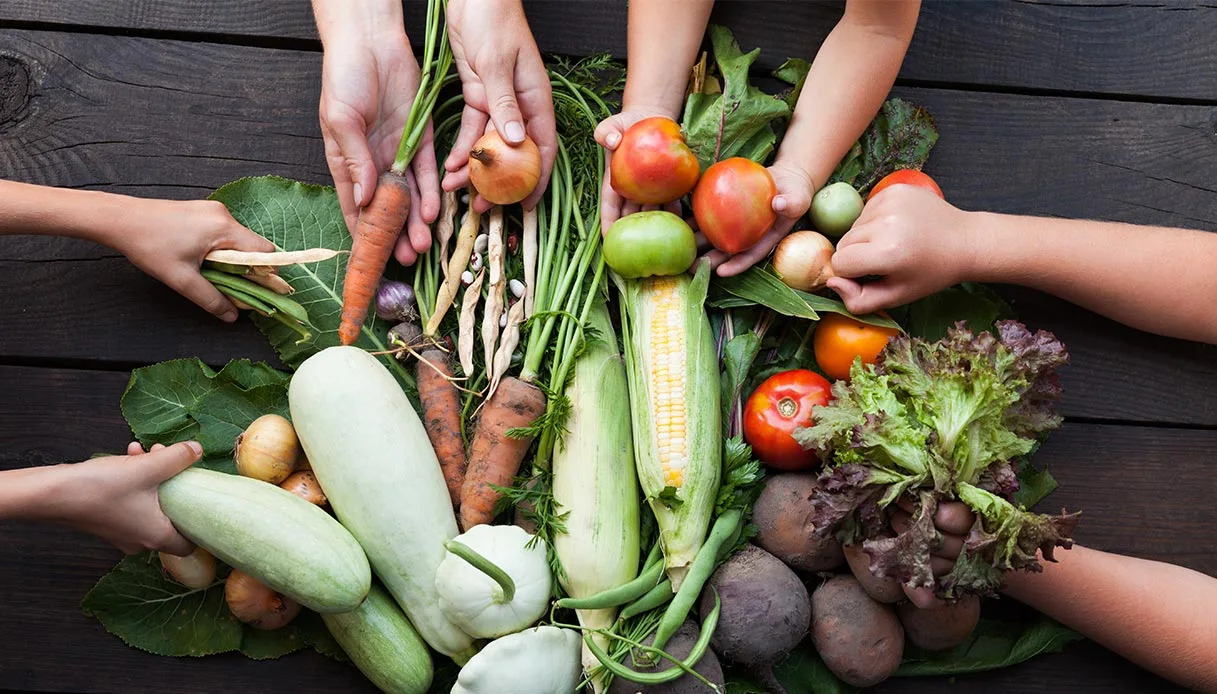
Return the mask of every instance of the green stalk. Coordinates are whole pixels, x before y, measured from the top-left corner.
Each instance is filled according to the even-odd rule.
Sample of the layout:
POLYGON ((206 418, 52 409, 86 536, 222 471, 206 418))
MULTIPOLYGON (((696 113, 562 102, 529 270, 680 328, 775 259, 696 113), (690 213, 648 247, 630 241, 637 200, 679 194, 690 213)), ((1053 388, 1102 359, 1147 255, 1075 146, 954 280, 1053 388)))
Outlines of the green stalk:
POLYGON ((422 75, 402 135, 391 171, 398 175, 403 175, 416 153, 427 124, 451 66, 453 57, 441 16, 446 10, 447 0, 428 0, 423 58, 421 63, 422 75))
POLYGON ((446 550, 467 562, 493 580, 499 585, 503 592, 503 602, 511 602, 514 598, 516 588, 514 582, 508 574, 495 564, 468 546, 454 539, 446 542, 444 546, 446 550))

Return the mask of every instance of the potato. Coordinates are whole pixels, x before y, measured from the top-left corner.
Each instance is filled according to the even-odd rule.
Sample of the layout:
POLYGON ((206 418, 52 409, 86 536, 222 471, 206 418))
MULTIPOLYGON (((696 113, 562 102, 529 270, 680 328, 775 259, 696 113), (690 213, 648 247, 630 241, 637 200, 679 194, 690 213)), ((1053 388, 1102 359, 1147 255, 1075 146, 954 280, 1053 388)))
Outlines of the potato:
POLYGON ((871 598, 884 603, 896 603, 906 598, 899 581, 893 578, 881 578, 871 573, 870 568, 870 557, 862 548, 861 544, 843 546, 843 553, 853 575, 859 582, 871 598))
MULTIPOLYGON (((657 685, 644 685, 629 681, 615 676, 609 688, 609 694, 701 694, 713 691, 695 678, 685 675, 673 681, 657 685)), ((669 641, 663 649, 669 654, 682 660, 688 656, 696 642, 699 634, 699 626, 691 621, 686 621, 669 641)), ((708 649, 693 669, 711 682, 725 687, 724 675, 717 657, 712 650, 708 649)), ((675 665, 665 659, 651 667, 641 667, 627 658, 624 664, 640 672, 649 672, 665 670, 675 665)), ((653 632, 643 643, 649 645, 653 643, 654 637, 653 632)))
POLYGON ((763 666, 774 662, 795 647, 808 633, 811 611, 807 590, 797 575, 776 557, 753 545, 747 545, 714 572, 701 596, 700 613, 704 620, 714 606, 713 587, 717 592, 722 604, 718 626, 710 642, 716 653, 728 661, 753 666, 763 666))
POLYGON ((980 598, 975 595, 969 595, 939 607, 931 609, 920 609, 911 603, 902 603, 896 608, 899 618, 904 628, 907 640, 919 647, 928 650, 944 650, 962 643, 973 631, 978 624, 980 613, 980 598))
POLYGON ((812 635, 815 646, 825 664, 838 678, 855 687, 870 687, 888 678, 898 669, 903 655, 904 633, 892 607, 876 601, 870 597, 856 578, 841 574, 825 582, 812 595, 812 635))
POLYGON ((767 477, 762 491, 753 509, 753 522, 758 528, 756 543, 794 569, 809 572, 832 571, 844 563, 840 543, 833 537, 817 537, 810 521, 811 512, 810 497, 818 485, 816 475, 808 473, 783 473, 767 477))

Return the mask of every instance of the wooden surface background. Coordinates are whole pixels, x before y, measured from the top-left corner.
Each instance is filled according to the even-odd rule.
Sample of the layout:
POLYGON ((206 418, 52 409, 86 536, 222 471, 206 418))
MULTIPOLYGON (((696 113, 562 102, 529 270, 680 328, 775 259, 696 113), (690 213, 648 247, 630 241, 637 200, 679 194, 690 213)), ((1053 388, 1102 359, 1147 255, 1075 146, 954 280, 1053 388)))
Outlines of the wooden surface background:
MULTIPOLYGON (((1105 5, 1003 0, 927 1, 895 93, 930 109, 942 135, 927 168, 953 202, 965 208, 1217 229, 1217 8, 1199 3, 1160 2, 1105 5)), ((328 183, 316 113, 321 55, 307 2, 210 0, 0 0, 0 177, 43 184, 167 198, 197 198, 240 176, 270 173, 328 183)), ((1094 547, 1168 561, 1217 575, 1217 475, 1217 348, 1141 334, 1037 292, 1001 287, 1028 325, 1054 330, 1073 354, 1065 378, 1067 423, 1039 453, 1062 484, 1046 504, 1085 510, 1077 540, 1094 547)), ((67 239, 0 237, 0 469, 82 459, 97 451, 120 451, 130 435, 117 407, 131 367, 177 357, 197 356, 214 365, 238 357, 274 360, 253 325, 222 326, 106 248, 67 239)), ((168 691, 370 691, 356 671, 306 652, 268 663, 223 655, 202 660, 157 658, 128 648, 78 611, 79 599, 119 556, 100 541, 57 527, 10 523, 0 526, 0 689, 69 692, 168 691)), ((1088 642, 999 672, 945 680, 889 680, 879 692, 1167 691, 1169 685, 1088 642)), ((762 47, 760 69, 771 69, 789 56, 811 58, 840 15, 841 2, 718 0, 714 20, 731 28, 744 48, 762 47)), ((525 0, 526 9, 542 51, 579 55, 602 51, 625 55, 625 2, 525 0)), ((407 26, 421 25, 422 2, 407 2, 407 26)))

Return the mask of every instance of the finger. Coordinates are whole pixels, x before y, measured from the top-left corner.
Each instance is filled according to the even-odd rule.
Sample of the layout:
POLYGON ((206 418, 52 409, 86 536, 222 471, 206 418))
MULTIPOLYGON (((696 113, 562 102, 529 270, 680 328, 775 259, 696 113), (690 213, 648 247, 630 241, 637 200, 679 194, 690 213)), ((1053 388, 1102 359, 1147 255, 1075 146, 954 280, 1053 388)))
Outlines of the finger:
POLYGON ((902 534, 908 530, 911 525, 911 514, 902 510, 894 511, 890 517, 890 523, 892 530, 898 534, 902 534))
MULTIPOLYGON (((469 160, 469 152, 478 139, 485 133, 488 120, 487 115, 482 111, 467 104, 463 110, 460 123, 460 128, 451 150, 443 165, 448 172, 455 172, 466 167, 469 160)), ((455 190, 458 186, 449 186, 446 178, 444 184, 444 190, 455 190)))
POLYGON ((526 133, 523 116, 516 97, 515 70, 518 61, 504 55, 505 59, 496 61, 480 76, 486 99, 486 103, 495 129, 503 140, 514 147, 524 141, 526 133))
POLYGON ((329 116, 328 124, 339 154, 352 182, 352 200, 356 209, 363 208, 370 200, 376 187, 378 174, 368 143, 366 133, 366 125, 359 116, 343 111, 329 116))
POLYGON ((620 113, 605 119, 598 124, 594 131, 594 137, 598 144, 610 151, 615 150, 620 143, 625 128, 624 124, 624 120, 620 113))
POLYGON ((180 442, 161 449, 155 449, 144 456, 146 463, 145 473, 150 481, 159 482, 170 478, 189 467, 202 458, 202 446, 196 441, 180 442))
POLYGON ((772 229, 768 232, 752 247, 732 257, 721 265, 717 270, 719 277, 730 277, 743 272, 766 257, 788 233, 796 219, 779 218, 772 229))
POLYGON ((957 535, 966 535, 974 525, 976 518, 972 511, 965 503, 957 502, 942 502, 936 510, 934 520, 936 526, 945 533, 957 535))
POLYGON ((165 449, 165 446, 163 444, 157 443, 151 446, 148 450, 148 452, 154 452, 165 449))
POLYGON ((621 217, 621 209, 625 200, 612 188, 609 177, 606 173, 603 179, 601 194, 601 211, 602 233, 606 233, 615 221, 621 217))
POLYGON ((434 147, 434 136, 432 124, 429 120, 418 149, 411 164, 411 169, 420 197, 418 220, 429 225, 438 218, 440 204, 440 193, 438 169, 434 147))
POLYGON ((485 214, 495 205, 479 194, 475 196, 475 197, 472 203, 473 209, 480 214, 485 214))
POLYGON ((903 293, 900 287, 885 279, 859 285, 859 291, 853 296, 842 295, 842 300, 851 312, 858 315, 870 313, 900 305, 905 303, 903 293))
POLYGON ((537 145, 541 160, 540 178, 535 190, 521 203, 526 210, 534 208, 547 188, 558 148, 551 84, 547 71, 536 51, 528 51, 517 65, 517 80, 522 86, 519 95, 519 104, 526 119, 527 132, 537 145))
POLYGON ((702 259, 709 263, 710 270, 713 271, 723 263, 729 260, 730 255, 720 250, 713 248, 701 256, 702 259))
POLYGON ((195 269, 183 272, 172 284, 174 289, 201 308, 224 321, 229 323, 237 321, 238 311, 231 301, 227 298, 195 269))
POLYGON ((954 566, 955 560, 935 556, 931 556, 931 569, 934 576, 942 576, 951 572, 954 566))
POLYGON ((622 206, 622 211, 621 216, 627 216, 641 211, 641 205, 638 204, 627 199, 624 199, 622 206))
POLYGON ((843 247, 839 246, 833 254, 830 262, 835 274, 848 278, 856 278, 871 275, 885 275, 891 270, 890 265, 873 243, 856 243, 843 247))
POLYGON ((323 121, 322 125, 323 139, 327 166, 330 170, 341 210, 349 233, 354 234, 357 225, 358 209, 354 201, 352 186, 349 173, 337 144, 323 121))
POLYGON ((952 562, 959 556, 963 549, 964 539, 960 534, 941 534, 941 540, 938 547, 932 551, 932 556, 943 558, 952 562))
POLYGON ((920 609, 938 609, 945 606, 945 602, 936 597, 932 588, 922 587, 911 587, 901 585, 906 596, 913 605, 920 609))
POLYGON ((163 520, 163 526, 158 530, 154 550, 182 557, 192 554, 196 546, 177 531, 170 520, 166 516, 163 520))
POLYGON ((661 207, 663 210, 679 216, 682 214, 681 201, 677 200, 667 203, 661 207))
POLYGON ((431 237, 430 227, 423 219, 419 209, 422 205, 418 186, 412 175, 408 173, 407 178, 411 201, 411 208, 408 215, 405 232, 399 236, 396 247, 396 255, 399 261, 403 266, 408 264, 403 258, 409 259, 409 263, 413 262, 430 247, 431 237))
POLYGON ((235 220, 232 220, 231 229, 227 235, 226 243, 221 244, 223 248, 249 252, 274 252, 277 248, 271 241, 257 234, 235 220))
POLYGON ((126 451, 127 455, 134 456, 144 454, 145 452, 141 444, 137 441, 133 441, 128 444, 126 451))

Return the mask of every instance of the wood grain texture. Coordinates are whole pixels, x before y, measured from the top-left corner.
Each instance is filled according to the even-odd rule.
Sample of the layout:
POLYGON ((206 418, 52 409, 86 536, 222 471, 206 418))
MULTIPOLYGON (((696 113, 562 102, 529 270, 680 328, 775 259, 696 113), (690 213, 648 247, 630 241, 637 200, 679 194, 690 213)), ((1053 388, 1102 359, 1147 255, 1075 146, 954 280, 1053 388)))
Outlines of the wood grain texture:
MULTIPOLYGON (((976 86, 1068 91, 1217 102, 1217 72, 1211 70, 1211 46, 1217 43, 1217 9, 1209 2, 1175 0, 1120 3, 1069 3, 1050 0, 926 0, 901 74, 902 78, 976 86)), ((265 0, 257 3, 217 0, 201 4, 187 0, 0 0, 0 22, 31 22, 108 30, 174 32, 221 36, 230 41, 256 43, 276 39, 295 39, 294 47, 318 47, 309 4, 295 0, 265 0)), ((811 59, 841 16, 844 3, 839 0, 717 0, 712 20, 731 28, 745 50, 764 47, 757 67, 770 70, 788 57, 811 59)), ((604 51, 623 57, 626 49, 626 3, 616 0, 524 0, 530 26, 542 51, 581 55, 604 51)), ((421 0, 404 2, 406 27, 421 27, 425 8, 421 0)))
MULTIPOLYGON (((5 595, 0 617, 0 634, 22 634, 21 639, 6 639, 0 654, 0 688, 75 692, 160 691, 166 682, 190 682, 189 691, 222 693, 251 686, 266 692, 371 691, 352 668, 306 652, 280 661, 256 663, 235 655, 194 660, 156 657, 128 648, 78 611, 79 599, 120 556, 101 542, 64 528, 21 523, 0 524, 0 594, 5 595)), ((1088 546, 1174 562, 1217 576, 1217 542, 1212 536, 1217 510, 1210 502, 1217 490, 1210 468, 1217 457, 1217 432, 1068 424, 1050 438, 1037 460, 1051 468, 1062 484, 1043 506, 1084 510, 1077 538, 1088 546)), ((119 410, 119 400, 128 378, 123 373, 0 366, 0 469, 83 459, 97 451, 120 451, 130 436, 119 410)), ((953 686, 942 680, 891 680, 879 690, 886 692, 958 691, 1053 692, 1067 681, 1071 691, 1145 691, 1166 685, 1091 643, 1006 670, 959 679, 953 686)))

